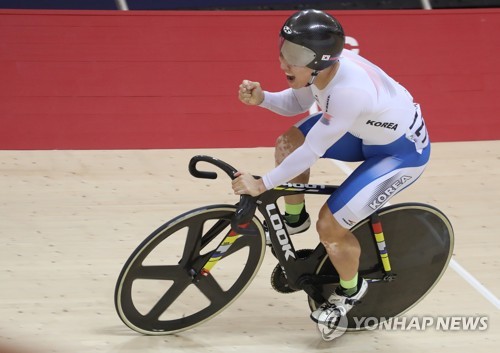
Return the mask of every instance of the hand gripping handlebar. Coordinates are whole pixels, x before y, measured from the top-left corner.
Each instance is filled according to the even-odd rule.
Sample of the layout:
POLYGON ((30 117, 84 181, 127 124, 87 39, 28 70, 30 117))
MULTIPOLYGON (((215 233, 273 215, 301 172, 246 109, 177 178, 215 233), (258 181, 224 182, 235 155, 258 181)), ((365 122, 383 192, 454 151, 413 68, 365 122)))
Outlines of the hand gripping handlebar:
MULTIPOLYGON (((256 201, 258 197, 253 197, 250 195, 240 195, 240 200, 238 204, 238 208, 231 220, 231 226, 236 233, 247 235, 253 235, 257 234, 256 229, 249 227, 251 221, 255 213, 257 205, 256 201)), ((213 157, 202 155, 199 155, 192 157, 189 163, 189 171, 192 176, 199 178, 216 179, 218 175, 214 172, 202 171, 197 168, 197 164, 200 162, 206 162, 215 165, 221 169, 233 180, 237 171, 235 168, 225 162, 213 157)))

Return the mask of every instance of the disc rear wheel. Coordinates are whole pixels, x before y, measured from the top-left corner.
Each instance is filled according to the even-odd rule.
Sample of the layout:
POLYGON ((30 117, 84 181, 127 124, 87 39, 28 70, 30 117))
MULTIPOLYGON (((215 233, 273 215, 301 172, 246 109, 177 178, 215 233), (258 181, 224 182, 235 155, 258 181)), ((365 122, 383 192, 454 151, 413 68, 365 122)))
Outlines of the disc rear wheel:
MULTIPOLYGON (((440 279, 446 269, 451 257, 453 248, 453 230, 449 221, 443 213, 433 207, 422 204, 411 203, 390 206, 382 209, 379 213, 392 270, 396 276, 393 281, 370 281, 383 278, 384 274, 379 254, 370 227, 370 223, 368 219, 361 222, 353 229, 353 233, 359 241, 361 246, 361 253, 359 274, 370 282, 367 294, 358 305, 354 306, 348 314, 348 329, 355 330, 371 327, 402 314, 411 308, 424 298, 440 279)), ((318 265, 316 273, 326 275, 338 275, 327 256, 318 265)), ((322 287, 323 297, 328 298, 338 284, 329 284, 322 287)), ((315 310, 321 304, 308 297, 310 309, 315 310)))

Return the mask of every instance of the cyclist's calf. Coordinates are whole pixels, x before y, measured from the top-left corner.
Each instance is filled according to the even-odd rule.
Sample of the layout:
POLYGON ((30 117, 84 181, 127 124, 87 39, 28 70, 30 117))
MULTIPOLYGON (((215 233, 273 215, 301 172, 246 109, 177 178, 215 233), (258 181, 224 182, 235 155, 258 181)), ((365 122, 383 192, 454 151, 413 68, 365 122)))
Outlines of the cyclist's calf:
POLYGON ((327 204, 325 204, 320 211, 316 227, 321 242, 324 246, 332 263, 342 279, 348 280, 354 277, 358 271, 359 261, 361 250, 359 243, 355 236, 347 229, 341 226, 334 218, 327 204))

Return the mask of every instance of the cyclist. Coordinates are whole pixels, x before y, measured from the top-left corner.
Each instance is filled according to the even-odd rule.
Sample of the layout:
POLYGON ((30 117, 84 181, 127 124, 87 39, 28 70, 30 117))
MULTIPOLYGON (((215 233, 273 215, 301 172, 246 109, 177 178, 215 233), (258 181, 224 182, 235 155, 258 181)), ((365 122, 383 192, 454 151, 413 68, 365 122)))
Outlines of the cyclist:
MULTIPOLYGON (((349 311, 368 291, 367 282, 358 275, 360 245, 349 229, 379 208, 393 196, 417 180, 423 172, 430 155, 430 142, 420 109, 409 92, 374 64, 349 50, 343 49, 345 41, 344 31, 338 20, 324 12, 316 10, 302 10, 287 19, 280 31, 279 57, 280 67, 285 75, 289 88, 279 92, 264 91, 258 82, 244 80, 239 87, 239 99, 245 104, 263 107, 281 115, 291 116, 306 112, 316 102, 322 111, 302 119, 277 139, 275 149, 276 167, 256 181, 249 172, 239 171, 232 185, 235 194, 248 194, 255 196, 286 182, 309 183, 309 169, 320 157, 346 161, 363 161, 360 165, 340 186, 321 208, 316 225, 320 239, 340 277, 340 284, 324 304, 310 314, 313 321, 330 325, 349 311)), ((290 234, 306 231, 311 222, 304 203, 304 194, 285 197, 285 221, 290 234)))

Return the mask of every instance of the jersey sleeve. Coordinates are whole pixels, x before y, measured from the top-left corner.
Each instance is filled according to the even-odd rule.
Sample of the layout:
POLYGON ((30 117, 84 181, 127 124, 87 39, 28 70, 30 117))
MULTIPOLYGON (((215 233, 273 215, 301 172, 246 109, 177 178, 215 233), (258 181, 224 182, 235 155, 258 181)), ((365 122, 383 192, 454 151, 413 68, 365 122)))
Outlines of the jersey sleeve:
POLYGON ((264 91, 264 100, 260 105, 261 107, 266 108, 278 114, 286 116, 293 116, 307 111, 315 101, 310 88, 294 89, 290 88, 280 92, 272 92, 264 91))
POLYGON ((331 99, 330 109, 323 113, 322 117, 311 129, 307 135, 303 144, 293 152, 278 166, 263 176, 263 181, 267 190, 287 182, 308 169, 333 145, 347 132, 366 107, 372 103, 368 93, 358 90, 345 89, 336 93, 331 99))

